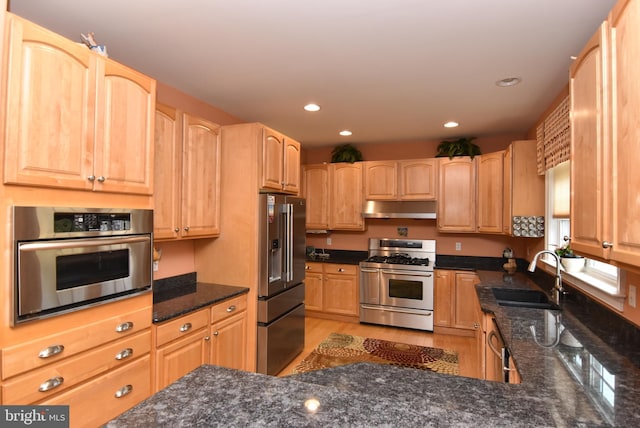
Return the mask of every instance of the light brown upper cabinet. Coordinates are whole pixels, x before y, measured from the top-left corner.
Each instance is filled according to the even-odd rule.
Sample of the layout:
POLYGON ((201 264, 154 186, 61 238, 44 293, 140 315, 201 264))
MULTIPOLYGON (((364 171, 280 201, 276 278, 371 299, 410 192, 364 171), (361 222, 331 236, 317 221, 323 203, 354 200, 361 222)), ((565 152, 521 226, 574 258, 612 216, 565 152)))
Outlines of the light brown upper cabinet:
POLYGON ((615 5, 609 16, 573 63, 570 72, 572 146, 571 183, 571 232, 572 246, 576 251, 601 259, 633 266, 640 266, 640 223, 633 220, 640 218, 640 202, 637 197, 637 190, 640 185, 640 173, 636 162, 640 157, 640 129, 637 125, 637 116, 640 111, 640 94, 636 77, 640 74, 640 39, 637 32, 640 27, 640 1, 622 0, 615 5))
POLYGON ((363 200, 363 182, 362 162, 357 162, 353 163, 333 163, 329 165, 329 199, 330 221, 329 228, 335 230, 339 229, 344 230, 364 230, 365 226, 364 219, 362 216, 363 200))
POLYGON ((329 200, 328 196, 329 178, 329 168, 327 164, 314 164, 303 166, 303 182, 304 196, 306 199, 306 229, 329 229, 329 200))
POLYGON ((306 215, 306 229, 353 230, 364 230, 365 224, 362 216, 363 198, 363 162, 350 163, 313 164, 304 166, 304 196, 307 202, 306 215))
POLYGON ((370 161, 364 162, 364 172, 365 200, 432 200, 436 198, 437 159, 416 159, 414 160, 386 161, 370 161))
POLYGON ((155 179, 157 184, 154 196, 154 239, 159 240, 183 238, 197 238, 218 236, 220 231, 220 146, 219 125, 207 121, 181 112, 171 107, 158 104, 156 108, 155 141, 155 179))
POLYGON ((501 151, 477 156, 477 230, 481 233, 503 233, 503 208, 504 176, 503 172, 504 160, 504 153, 501 151))
POLYGON ((153 193, 153 137, 156 82, 151 78, 91 51, 87 48, 7 12, 8 37, 6 42, 7 72, 3 84, 6 88, 5 124, 12 124, 6 127, 4 182, 10 184, 149 195, 153 193))
POLYGON ((511 143, 504 152, 504 162, 503 166, 504 176, 503 182, 504 186, 503 199, 503 224, 504 234, 513 235, 513 216, 544 216, 545 201, 544 176, 538 175, 536 162, 537 152, 537 140, 518 140, 511 143))
POLYGON ((477 158, 472 159, 467 156, 450 158, 445 157, 439 158, 438 171, 439 171, 438 188, 437 219, 438 230, 444 232, 476 232, 476 180, 477 158))
POLYGON ((300 143, 281 134, 263 125, 262 130, 262 161, 260 165, 262 169, 261 178, 261 190, 270 190, 292 194, 298 194, 300 190, 300 143))

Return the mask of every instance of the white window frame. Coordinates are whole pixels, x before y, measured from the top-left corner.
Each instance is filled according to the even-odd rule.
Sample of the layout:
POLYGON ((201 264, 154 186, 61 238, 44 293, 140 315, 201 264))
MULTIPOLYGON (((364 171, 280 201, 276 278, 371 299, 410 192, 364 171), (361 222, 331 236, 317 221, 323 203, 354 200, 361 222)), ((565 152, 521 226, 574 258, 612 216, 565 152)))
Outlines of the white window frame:
MULTIPOLYGON (((562 269, 562 277, 565 282, 617 310, 622 312, 624 308, 624 303, 626 296, 623 289, 621 280, 622 272, 619 268, 586 258, 586 267, 582 272, 569 273, 562 269), (606 267, 600 270, 599 267, 606 267)), ((545 174, 545 249, 554 251, 558 245, 565 243, 561 238, 565 236, 570 236, 569 219, 557 219, 553 217, 553 170, 548 170, 545 174)), ((555 260, 550 256, 544 256, 542 260, 545 271, 555 274, 555 260)))

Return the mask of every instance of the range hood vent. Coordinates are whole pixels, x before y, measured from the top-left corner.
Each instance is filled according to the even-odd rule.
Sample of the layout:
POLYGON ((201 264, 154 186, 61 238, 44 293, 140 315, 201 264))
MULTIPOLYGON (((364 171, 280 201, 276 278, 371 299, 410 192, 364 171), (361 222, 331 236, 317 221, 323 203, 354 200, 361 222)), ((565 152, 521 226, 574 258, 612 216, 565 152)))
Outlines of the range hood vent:
POLYGON ((436 219, 436 201, 375 201, 369 200, 364 203, 363 218, 399 218, 422 219, 436 219))

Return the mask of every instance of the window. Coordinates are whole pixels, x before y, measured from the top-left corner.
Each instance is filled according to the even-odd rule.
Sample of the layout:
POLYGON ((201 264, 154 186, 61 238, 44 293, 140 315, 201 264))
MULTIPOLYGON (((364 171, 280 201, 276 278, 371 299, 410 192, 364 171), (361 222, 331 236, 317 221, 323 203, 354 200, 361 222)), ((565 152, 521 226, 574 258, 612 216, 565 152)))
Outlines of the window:
MULTIPOLYGON (((566 243, 570 236, 569 202, 570 196, 570 160, 546 171, 546 221, 547 229, 545 235, 545 248, 553 252, 566 243)), ((624 296, 621 291, 618 268, 609 264, 586 258, 584 267, 578 272, 573 273, 563 272, 563 279, 568 283, 574 286, 619 310, 623 310, 624 296)), ((550 255, 542 259, 555 269, 555 262, 550 255)))

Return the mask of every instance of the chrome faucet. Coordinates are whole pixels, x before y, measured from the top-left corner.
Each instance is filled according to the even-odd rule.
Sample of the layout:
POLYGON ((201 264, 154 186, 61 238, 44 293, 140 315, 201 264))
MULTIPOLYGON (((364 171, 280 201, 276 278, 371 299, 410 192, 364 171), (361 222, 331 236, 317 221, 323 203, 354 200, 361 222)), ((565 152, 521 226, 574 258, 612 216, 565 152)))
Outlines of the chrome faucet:
POLYGON ((548 250, 543 250, 536 253, 528 268, 528 272, 534 272, 536 267, 537 261, 541 254, 549 254, 553 256, 556 262, 556 271, 555 282, 554 287, 551 293, 552 300, 556 305, 560 305, 560 297, 564 292, 561 276, 561 267, 560 258, 555 252, 548 250))

